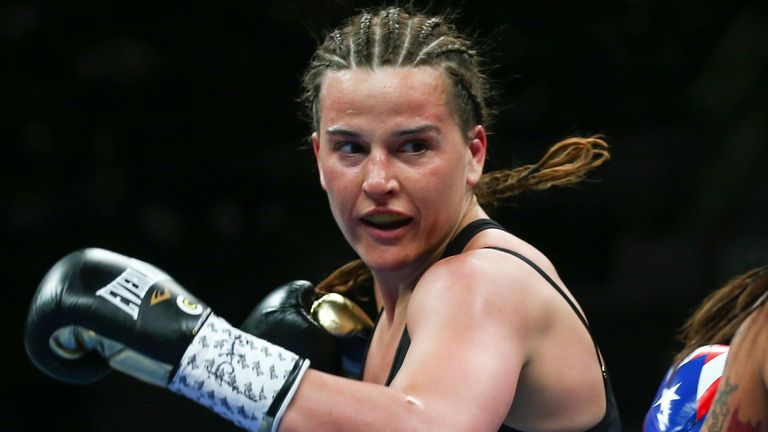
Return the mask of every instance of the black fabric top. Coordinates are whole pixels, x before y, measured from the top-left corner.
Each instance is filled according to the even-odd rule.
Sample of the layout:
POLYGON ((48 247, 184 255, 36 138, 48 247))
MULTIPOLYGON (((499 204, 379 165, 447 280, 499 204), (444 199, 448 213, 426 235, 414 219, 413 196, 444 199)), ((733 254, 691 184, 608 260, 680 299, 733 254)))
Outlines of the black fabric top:
MULTIPOLYGON (((601 421, 585 432, 615 432, 621 430, 620 418, 618 409, 607 372, 600 355, 589 325, 584 316, 572 301, 549 275, 528 258, 514 251, 498 247, 489 248, 504 252, 519 258, 539 273, 565 300, 574 311, 589 333, 595 347, 599 364, 602 370, 606 400, 606 411, 601 421)), ((449 244, 441 259, 461 253, 471 239, 478 233, 487 229, 495 229, 506 230, 500 225, 491 219, 480 219, 472 222, 462 229, 449 244)), ((401 367, 410 345, 410 338, 406 325, 401 338, 385 385, 389 386, 401 367)), ((502 425, 498 432, 521 432, 506 425, 502 425)), ((376 326, 381 315, 381 310, 376 320, 376 326)), ((364 353, 367 358, 368 347, 364 353)))

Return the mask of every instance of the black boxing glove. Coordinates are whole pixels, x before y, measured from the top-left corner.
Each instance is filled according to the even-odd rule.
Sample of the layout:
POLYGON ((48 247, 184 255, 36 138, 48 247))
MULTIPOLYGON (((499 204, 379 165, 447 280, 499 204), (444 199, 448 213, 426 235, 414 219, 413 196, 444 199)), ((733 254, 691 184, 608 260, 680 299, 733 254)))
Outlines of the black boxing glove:
MULTIPOLYGON (((110 363, 120 370, 126 355, 145 355, 147 370, 137 363, 135 373, 125 372, 161 386, 167 383, 171 369, 176 366, 195 334, 211 313, 210 308, 186 291, 162 271, 146 263, 100 249, 87 249, 70 254, 56 263, 46 275, 34 296, 27 318, 25 342, 30 358, 40 369, 56 379, 72 383, 91 383, 110 371, 110 363), (123 352, 124 346, 129 346, 128 354, 123 352)), ((141 363, 142 359, 135 357, 136 362, 141 363)))
POLYGON ((211 312, 210 308, 188 292, 163 271, 147 263, 101 249, 85 249, 68 255, 55 264, 46 275, 34 295, 27 319, 25 333, 26 350, 35 365, 50 376, 70 383, 88 383, 96 380, 113 368, 150 383, 162 386, 190 398, 250 431, 275 429, 309 362, 289 351, 234 328, 211 312))
POLYGON ((310 282, 297 280, 285 284, 272 291, 255 307, 239 328, 244 331, 286 348, 302 357, 311 360, 313 369, 354 378, 360 378, 364 353, 373 323, 366 313, 352 301, 336 293, 332 293, 319 296, 310 282))

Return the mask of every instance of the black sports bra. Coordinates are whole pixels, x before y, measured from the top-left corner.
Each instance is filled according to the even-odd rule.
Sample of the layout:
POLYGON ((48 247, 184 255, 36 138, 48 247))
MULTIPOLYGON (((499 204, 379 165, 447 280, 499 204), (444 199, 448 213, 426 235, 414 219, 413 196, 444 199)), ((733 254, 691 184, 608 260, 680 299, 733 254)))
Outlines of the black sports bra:
MULTIPOLYGON (((601 421, 585 432, 615 432, 621 430, 620 418, 618 409, 606 369, 604 365, 587 320, 570 298, 564 292, 551 277, 532 261, 519 253, 499 247, 488 247, 515 256, 530 266, 540 274, 566 301, 586 328, 592 339, 603 375, 604 389, 606 397, 606 411, 601 421)), ((480 219, 472 222, 462 229, 449 244, 441 259, 461 253, 471 239, 478 233, 487 229, 498 229, 506 231, 501 225, 491 219, 480 219)), ((386 386, 389 386, 402 365, 410 345, 410 338, 406 325, 397 348, 391 369, 386 382, 386 386)), ((502 425, 498 432, 521 432, 506 425, 502 425)), ((370 344, 370 338, 363 359, 363 369, 370 344)), ((376 320, 376 326, 381 315, 381 311, 376 320)))

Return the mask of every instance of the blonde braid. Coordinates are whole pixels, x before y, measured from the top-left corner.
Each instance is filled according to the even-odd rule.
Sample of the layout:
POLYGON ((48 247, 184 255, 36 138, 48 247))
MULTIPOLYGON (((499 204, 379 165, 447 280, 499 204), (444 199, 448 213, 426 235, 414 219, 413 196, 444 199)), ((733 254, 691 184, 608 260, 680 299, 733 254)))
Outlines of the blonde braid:
POLYGON ((587 138, 571 137, 557 143, 550 148, 537 164, 518 167, 511 170, 492 171, 483 175, 475 190, 476 195, 480 204, 496 205, 501 200, 529 190, 544 190, 553 186, 561 186, 573 184, 582 180, 588 172, 610 159, 607 143, 600 136, 593 136, 587 138))

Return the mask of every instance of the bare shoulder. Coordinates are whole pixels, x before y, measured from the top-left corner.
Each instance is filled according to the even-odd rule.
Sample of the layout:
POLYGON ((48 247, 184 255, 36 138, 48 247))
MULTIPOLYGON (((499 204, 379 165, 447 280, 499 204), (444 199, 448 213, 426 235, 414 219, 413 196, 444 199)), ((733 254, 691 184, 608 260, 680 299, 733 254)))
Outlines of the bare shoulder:
MULTIPOLYGON (((523 261, 509 254, 487 248, 466 250, 462 253, 442 260, 434 264, 421 278, 419 286, 430 286, 448 284, 463 286, 463 291, 468 292, 473 295, 481 295, 486 292, 492 295, 500 295, 494 288, 503 287, 507 290, 511 289, 518 291, 534 280, 531 267, 523 261)), ((522 294, 520 291, 514 294, 522 294)))
POLYGON ((544 253, 530 243, 519 237, 511 233, 504 231, 494 229, 481 232, 468 244, 468 249, 478 249, 492 247, 500 247, 517 253, 528 259, 539 267, 551 277, 559 281, 559 275, 554 265, 544 253))
POLYGON ((529 265, 519 259, 508 254, 490 249, 472 249, 455 256, 441 260, 428 269, 415 288, 410 300, 409 311, 409 323, 423 310, 429 310, 430 316, 445 310, 446 314, 457 309, 461 310, 463 314, 480 318, 487 322, 492 322, 494 317, 507 321, 518 319, 524 321, 532 319, 528 313, 536 309, 541 290, 535 289, 541 278, 529 265))
POLYGON ((415 325, 426 317, 437 319, 455 317, 458 310, 467 318, 474 317, 489 325, 499 325, 517 327, 525 332, 534 331, 540 336, 559 317, 571 318, 571 312, 560 296, 532 266, 518 257, 492 248, 498 247, 518 253, 533 263, 555 282, 573 302, 577 304, 556 271, 551 261, 535 247, 521 239, 505 231, 492 229, 481 232, 473 238, 462 253, 439 261, 426 271, 413 291, 408 309, 408 326, 415 325))

